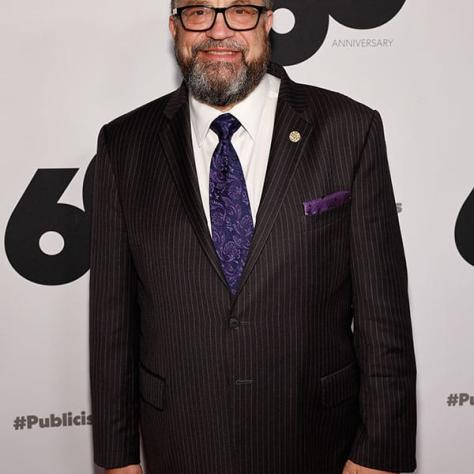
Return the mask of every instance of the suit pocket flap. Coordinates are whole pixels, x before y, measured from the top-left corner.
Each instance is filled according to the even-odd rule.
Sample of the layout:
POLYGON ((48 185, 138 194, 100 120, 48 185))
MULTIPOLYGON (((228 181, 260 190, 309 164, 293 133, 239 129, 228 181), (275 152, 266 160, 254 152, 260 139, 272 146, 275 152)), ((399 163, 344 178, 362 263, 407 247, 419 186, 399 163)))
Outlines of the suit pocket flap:
POLYGON ((345 400, 358 395, 360 382, 359 379, 359 370, 355 361, 336 371, 321 377, 320 382, 320 399, 321 405, 329 407, 337 405, 345 400))
POLYGON ((139 384, 140 394, 143 400, 149 403, 158 409, 162 410, 164 406, 164 394, 166 382, 164 378, 150 371, 140 363, 139 366, 139 384))

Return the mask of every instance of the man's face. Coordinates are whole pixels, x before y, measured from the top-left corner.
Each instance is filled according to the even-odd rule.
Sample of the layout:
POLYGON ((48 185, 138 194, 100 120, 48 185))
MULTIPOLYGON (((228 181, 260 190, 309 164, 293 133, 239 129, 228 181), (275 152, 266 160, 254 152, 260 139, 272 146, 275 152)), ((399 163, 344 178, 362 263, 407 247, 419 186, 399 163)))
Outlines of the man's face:
MULTIPOLYGON (((192 93, 197 99, 210 105, 224 107, 238 102, 247 96, 258 84, 265 73, 270 57, 269 33, 272 25, 272 11, 263 12, 256 28, 248 31, 235 31, 227 27, 223 15, 218 13, 214 26, 210 30, 202 32, 194 32, 185 30, 179 19, 170 16, 169 25, 170 30, 175 42, 175 54, 185 80, 192 93)), ((179 0, 176 6, 181 7, 195 4, 222 7, 253 2, 221 0, 209 1, 179 0)), ((253 0, 254 5, 263 5, 262 0, 253 0)))

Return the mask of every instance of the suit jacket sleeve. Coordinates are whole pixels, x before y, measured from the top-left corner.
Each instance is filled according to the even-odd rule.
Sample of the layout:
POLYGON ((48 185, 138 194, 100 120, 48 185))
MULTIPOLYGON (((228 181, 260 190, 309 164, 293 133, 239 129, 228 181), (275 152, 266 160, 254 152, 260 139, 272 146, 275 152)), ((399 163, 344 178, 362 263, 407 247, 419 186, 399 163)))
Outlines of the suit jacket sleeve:
POLYGON ((99 132, 95 169, 91 215, 91 239, 89 305, 89 335, 90 371, 94 462, 98 465, 106 468, 119 467, 140 462, 139 451, 137 379, 137 337, 136 276, 128 244, 127 231, 119 195, 116 170, 107 150, 106 137, 106 125, 99 132))
POLYGON ((349 458, 360 465, 391 472, 412 472, 416 467, 415 453, 416 435, 416 367, 408 296, 406 263, 387 157, 382 121, 378 112, 374 111, 353 183, 351 225, 351 267, 353 287, 354 339, 360 370, 360 405, 361 421, 349 458))

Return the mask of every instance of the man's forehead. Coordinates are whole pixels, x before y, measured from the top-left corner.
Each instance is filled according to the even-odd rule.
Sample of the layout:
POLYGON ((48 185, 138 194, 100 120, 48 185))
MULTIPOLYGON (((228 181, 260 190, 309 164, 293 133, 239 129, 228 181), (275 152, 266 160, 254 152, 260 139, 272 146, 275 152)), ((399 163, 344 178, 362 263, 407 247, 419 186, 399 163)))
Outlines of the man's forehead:
POLYGON ((250 4, 257 5, 264 4, 259 0, 251 0, 253 1, 247 0, 177 0, 177 7, 192 5, 201 5, 217 7, 224 7, 233 5, 246 4, 250 4))

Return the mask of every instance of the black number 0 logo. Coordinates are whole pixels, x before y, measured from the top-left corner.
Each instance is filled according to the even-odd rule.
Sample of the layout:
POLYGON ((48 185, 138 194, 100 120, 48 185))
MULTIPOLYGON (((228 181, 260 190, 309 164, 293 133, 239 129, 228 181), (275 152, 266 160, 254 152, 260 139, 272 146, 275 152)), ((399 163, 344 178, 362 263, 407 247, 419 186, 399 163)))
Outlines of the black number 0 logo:
POLYGON ((273 50, 272 57, 275 62, 284 65, 294 65, 305 61, 315 54, 323 44, 327 35, 330 16, 340 23, 350 28, 363 29, 368 29, 380 26, 391 20, 400 11, 406 0, 333 0, 329 1, 315 0, 275 0, 274 5, 275 10, 282 8, 288 8, 294 15, 296 20, 295 27, 288 34, 280 34, 272 30, 271 37, 273 50))
POLYGON ((455 230, 455 243, 460 254, 469 264, 474 266, 474 191, 473 189, 461 208, 456 221, 455 230))

